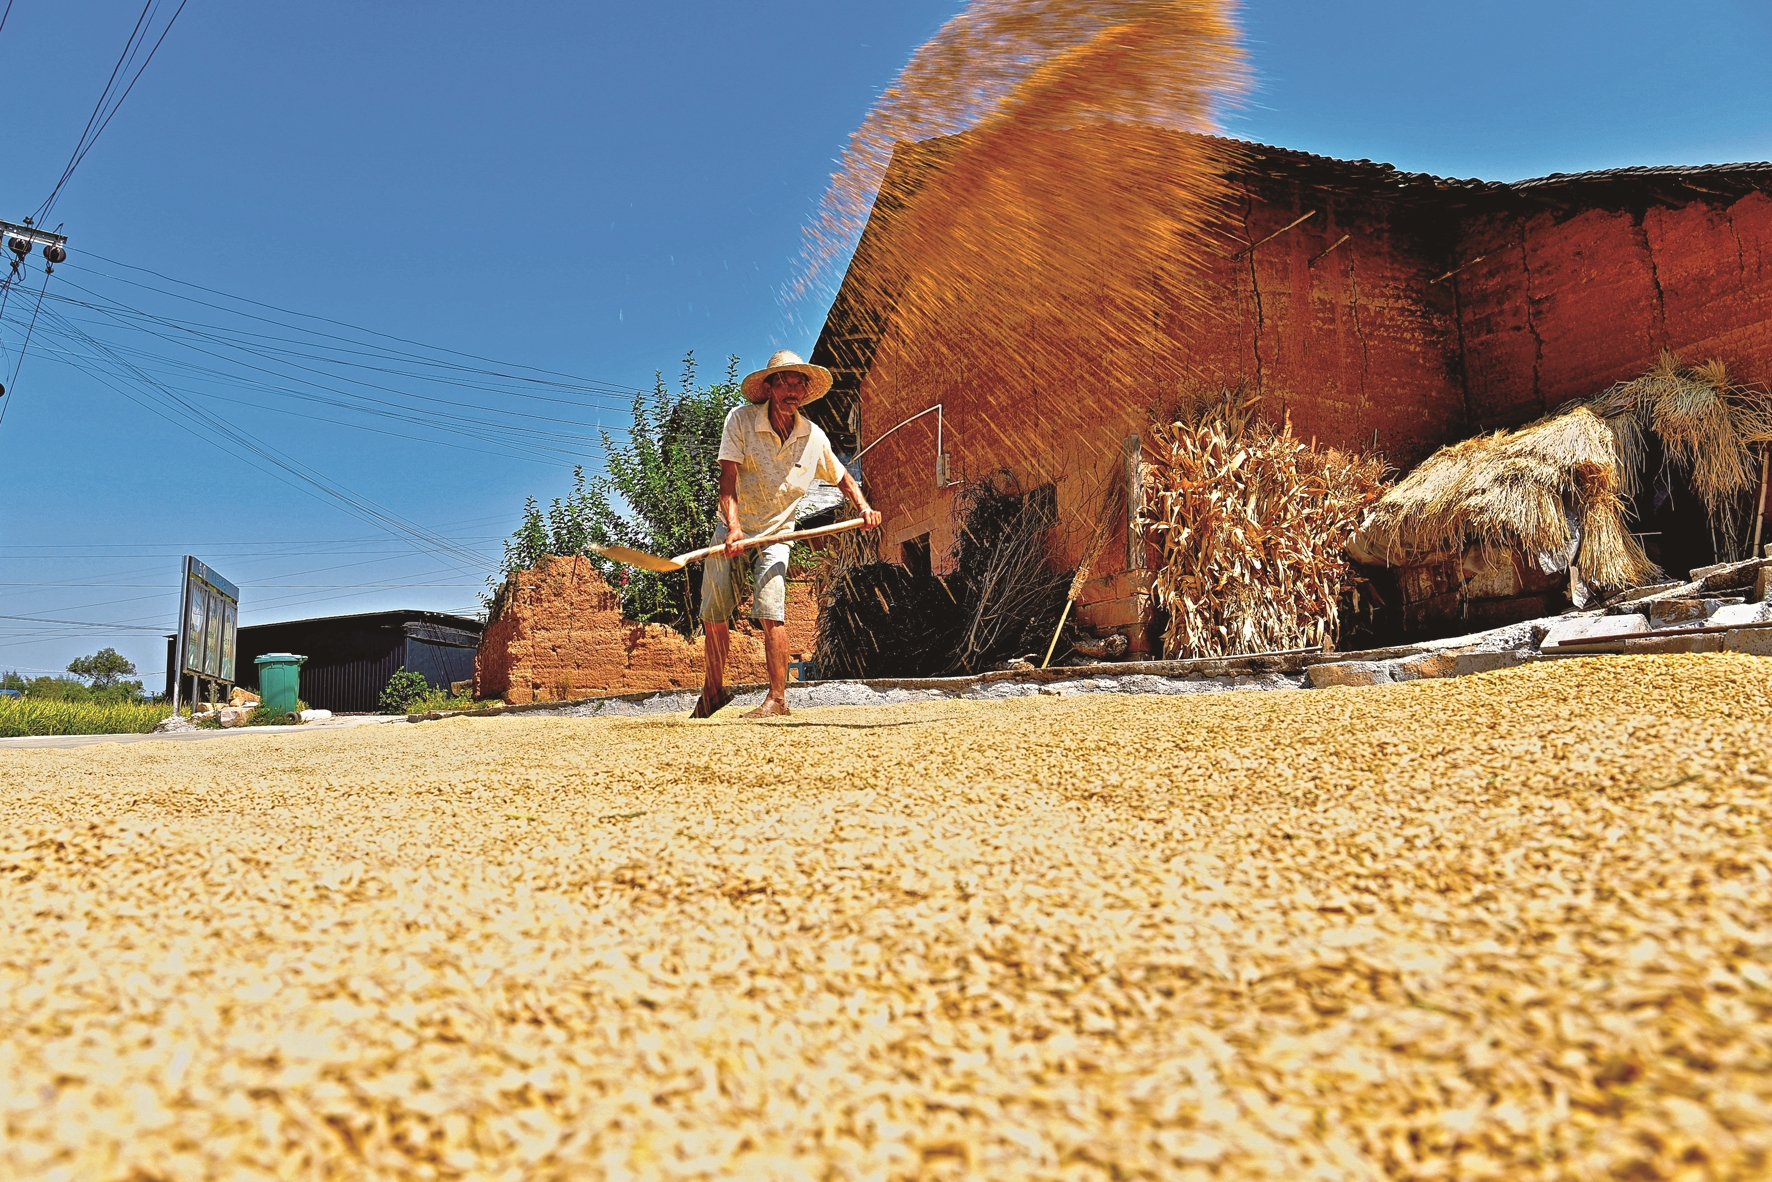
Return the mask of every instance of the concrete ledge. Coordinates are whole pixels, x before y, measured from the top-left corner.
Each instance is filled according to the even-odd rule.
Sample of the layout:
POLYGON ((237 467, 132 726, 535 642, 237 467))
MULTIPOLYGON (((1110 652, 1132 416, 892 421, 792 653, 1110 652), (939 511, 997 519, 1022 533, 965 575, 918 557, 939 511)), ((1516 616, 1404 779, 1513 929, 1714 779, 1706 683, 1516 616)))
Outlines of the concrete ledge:
MULTIPOLYGON (((1320 655, 1319 648, 1311 648, 1245 656, 1165 661, 1128 661, 1034 669, 1001 670, 970 676, 890 679, 820 680, 788 683, 789 691, 821 687, 858 686, 880 693, 899 691, 932 691, 945 696, 960 696, 973 688, 1007 683, 1031 686, 1105 678, 1214 679, 1303 674, 1307 661, 1320 655)), ((699 696, 699 687, 673 687, 513 705, 496 705, 469 711, 431 712, 406 716, 412 723, 454 717, 490 717, 529 712, 560 712, 602 704, 623 703, 638 705, 662 697, 699 696)), ((767 690, 764 682, 726 686, 734 698, 767 690)))

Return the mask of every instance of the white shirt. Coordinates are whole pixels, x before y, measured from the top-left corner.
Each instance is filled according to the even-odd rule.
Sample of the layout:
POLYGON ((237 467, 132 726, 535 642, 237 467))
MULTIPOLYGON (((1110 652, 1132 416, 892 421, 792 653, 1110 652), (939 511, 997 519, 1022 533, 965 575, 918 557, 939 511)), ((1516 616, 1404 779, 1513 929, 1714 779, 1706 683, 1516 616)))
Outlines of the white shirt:
POLYGON ((793 429, 785 441, 777 435, 769 420, 769 402, 734 407, 725 420, 718 460, 738 463, 737 498, 739 526, 747 536, 757 536, 791 527, 795 508, 818 478, 835 485, 845 473, 822 429, 797 412, 793 429))

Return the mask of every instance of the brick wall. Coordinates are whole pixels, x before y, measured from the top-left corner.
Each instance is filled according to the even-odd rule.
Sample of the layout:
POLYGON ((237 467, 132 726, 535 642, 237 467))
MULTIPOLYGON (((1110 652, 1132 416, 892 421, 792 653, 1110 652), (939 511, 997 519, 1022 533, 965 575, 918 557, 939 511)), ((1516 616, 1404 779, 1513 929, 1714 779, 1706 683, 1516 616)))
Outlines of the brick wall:
MULTIPOLYGON (((1721 357, 1739 382, 1772 384, 1772 203, 1750 167, 1738 176, 1609 175, 1502 186, 1398 174, 1386 166, 1333 161, 1253 145, 1247 165, 1231 177, 1242 204, 1233 210, 1226 249, 1208 261, 1206 312, 1151 302, 1139 363, 1114 367, 1139 379, 1109 383, 1086 349, 1046 373, 1023 358, 991 356, 969 346, 965 323, 943 326, 940 341, 899 339, 888 315, 868 319, 839 297, 826 336, 866 333, 871 349, 857 385, 861 438, 871 442, 895 424, 940 401, 952 478, 977 479, 1006 467, 1026 486, 1056 481, 1061 519, 1086 525, 1089 494, 1121 461, 1121 444, 1172 405, 1178 386, 1246 383, 1263 397, 1270 418, 1288 415, 1299 438, 1345 448, 1377 447, 1395 468, 1406 471, 1438 447, 1486 429, 1517 425, 1646 370, 1666 348, 1691 364, 1721 357)), ((870 496, 886 517, 883 553, 897 560, 902 542, 928 533, 937 570, 953 546, 952 489, 936 485, 936 423, 931 415, 886 438, 864 461, 870 496)), ((1137 606, 1122 551, 1110 546, 1080 616, 1104 630, 1137 606)), ((1078 560, 1087 530, 1075 528, 1054 540, 1065 564, 1078 560)), ((1042 321, 1033 301, 1028 332, 1063 331, 1042 321)))
MULTIPOLYGON (((700 687, 705 667, 701 639, 689 640, 668 626, 635 623, 622 617, 618 598, 587 559, 551 558, 535 569, 512 573, 498 616, 488 623, 476 658, 475 695, 480 698, 498 697, 512 703, 570 699, 601 693, 700 687)), ((734 622, 726 683, 765 682, 767 674, 760 631, 747 619, 734 622)), ((787 617, 791 654, 811 656, 816 632, 816 608, 806 584, 790 581, 787 617)))
POLYGON ((1772 383, 1772 198, 1755 191, 1732 201, 1712 201, 1696 191, 1685 205, 1595 209, 1568 216, 1558 212, 1499 212, 1468 219, 1459 248, 1460 258, 1483 258, 1457 275, 1463 353, 1473 427, 1491 428, 1521 424, 1563 403, 1643 373, 1666 348, 1691 364, 1722 357, 1738 381, 1772 383))

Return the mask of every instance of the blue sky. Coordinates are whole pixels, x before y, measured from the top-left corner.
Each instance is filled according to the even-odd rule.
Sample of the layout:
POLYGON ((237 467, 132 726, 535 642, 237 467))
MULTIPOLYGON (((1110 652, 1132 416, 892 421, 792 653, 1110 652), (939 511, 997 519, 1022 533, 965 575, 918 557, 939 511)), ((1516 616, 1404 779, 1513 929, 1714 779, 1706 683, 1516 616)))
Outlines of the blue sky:
MULTIPOLYGON (((693 349, 710 370, 735 351, 749 369, 779 346, 808 352, 823 310, 780 305, 806 223, 846 137, 913 50, 959 8, 950 2, 388 3, 225 4, 191 0, 141 81, 64 189, 52 217, 71 237, 0 426, 0 614, 159 628, 175 615, 177 556, 190 550, 243 586, 243 623, 394 607, 468 610, 526 496, 562 493, 574 458, 596 467, 589 424, 621 425, 626 395, 693 349), (415 526, 421 538, 398 539, 253 467, 245 444, 191 435, 174 394, 415 526), (411 396, 466 401, 453 420, 372 417, 301 381, 337 388, 342 373, 355 397, 386 381, 411 396), (414 356, 468 367, 440 386, 413 378, 414 356), (471 418, 513 426, 497 438, 477 438, 471 418), (341 350, 374 369, 337 370, 341 350)), ((1772 159, 1772 7, 1758 0, 1729 3, 1336 3, 1254 0, 1244 14, 1257 90, 1227 124, 1231 134, 1330 155, 1386 160, 1406 169, 1501 179, 1619 165, 1772 159)), ((0 36, 0 71, 11 81, 0 217, 16 220, 43 202, 73 147, 141 8, 140 0, 17 0, 0 36)), ((164 666, 158 634, 0 620, 0 669, 57 670, 75 656, 112 643, 152 675, 164 666)), ((35 302, 16 291, 0 324, 7 378, 35 302)))

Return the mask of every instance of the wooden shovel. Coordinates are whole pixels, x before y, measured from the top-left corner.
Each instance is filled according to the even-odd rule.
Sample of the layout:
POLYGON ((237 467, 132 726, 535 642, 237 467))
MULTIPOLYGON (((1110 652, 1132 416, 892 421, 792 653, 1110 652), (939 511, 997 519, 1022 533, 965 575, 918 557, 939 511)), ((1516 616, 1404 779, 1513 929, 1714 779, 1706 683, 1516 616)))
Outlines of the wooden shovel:
MULTIPOLYGON (((662 573, 684 569, 688 564, 720 553, 724 548, 723 544, 699 549, 669 558, 622 546, 586 546, 591 550, 615 561, 662 573)), ((862 518, 822 527, 746 538, 738 543, 741 549, 818 537, 844 532, 861 527, 865 523, 862 518)))

